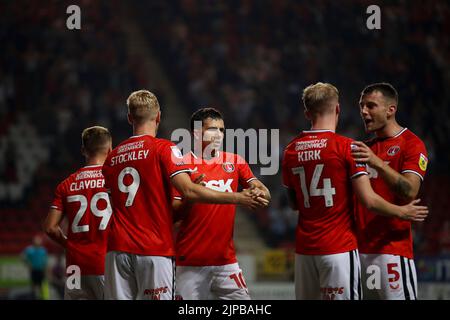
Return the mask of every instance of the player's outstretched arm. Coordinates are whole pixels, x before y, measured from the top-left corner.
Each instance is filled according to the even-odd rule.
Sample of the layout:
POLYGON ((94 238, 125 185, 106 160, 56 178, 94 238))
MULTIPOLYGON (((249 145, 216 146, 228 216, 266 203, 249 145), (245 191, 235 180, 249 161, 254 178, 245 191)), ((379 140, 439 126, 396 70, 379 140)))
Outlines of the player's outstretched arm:
POLYGON ((358 146, 352 149, 352 155, 356 162, 368 164, 371 167, 376 170, 380 176, 394 193, 400 198, 407 201, 412 201, 417 195, 420 189, 421 181, 417 175, 413 173, 404 173, 402 174, 396 171, 376 155, 373 152, 369 147, 362 142, 356 141, 351 144, 358 146))
POLYGON ((62 221, 63 217, 62 211, 58 210, 54 208, 51 208, 43 224, 43 228, 45 233, 53 240, 62 246, 66 247, 67 238, 64 234, 60 227, 60 222, 62 221))
POLYGON ((194 202, 225 204, 238 204, 254 209, 261 206, 268 206, 268 201, 260 197, 254 197, 249 189, 238 193, 222 192, 215 191, 198 184, 193 183, 187 173, 181 173, 172 177, 172 183, 175 187, 182 195, 186 200, 194 202))
MULTIPOLYGON (((187 209, 187 207, 193 205, 185 199, 180 197, 174 197, 174 198, 172 201, 172 207, 175 212, 177 212, 183 209, 187 209)), ((206 175, 205 174, 201 174, 193 181, 195 184, 199 184, 203 186, 207 185, 206 184, 203 180, 204 179, 206 175)))
POLYGON ((371 211, 384 216, 395 217, 406 220, 419 222, 420 221, 424 221, 428 214, 428 208, 425 206, 419 206, 415 205, 421 200, 414 200, 408 204, 403 206, 398 206, 390 203, 374 192, 371 186, 369 178, 367 175, 360 175, 352 179, 352 183, 353 189, 359 201, 371 211))

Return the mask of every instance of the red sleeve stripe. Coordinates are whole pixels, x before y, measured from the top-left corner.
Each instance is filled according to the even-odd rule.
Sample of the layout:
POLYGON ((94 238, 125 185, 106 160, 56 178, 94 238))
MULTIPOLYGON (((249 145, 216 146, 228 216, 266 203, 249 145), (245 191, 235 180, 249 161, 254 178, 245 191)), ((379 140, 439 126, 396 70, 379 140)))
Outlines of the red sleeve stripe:
POLYGON ((351 176, 350 179, 352 179, 360 175, 365 174, 363 175, 368 175, 368 173, 364 171, 360 172, 358 172, 351 176))
POLYGON ((182 170, 176 171, 171 174, 170 177, 171 178, 178 174, 185 172, 189 173, 190 172, 192 171, 189 169, 184 169, 182 170))
POLYGON ((422 181, 423 181, 424 178, 423 177, 421 174, 415 171, 411 170, 404 170, 400 173, 413 173, 419 176, 422 181))

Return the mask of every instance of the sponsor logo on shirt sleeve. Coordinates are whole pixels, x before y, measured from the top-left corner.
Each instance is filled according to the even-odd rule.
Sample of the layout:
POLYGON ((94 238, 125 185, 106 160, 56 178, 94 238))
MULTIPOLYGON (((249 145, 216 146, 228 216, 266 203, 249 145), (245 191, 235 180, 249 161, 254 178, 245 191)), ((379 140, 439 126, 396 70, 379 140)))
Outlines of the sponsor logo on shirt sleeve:
POLYGON ((426 156, 425 155, 421 153, 419 159, 419 166, 422 171, 426 171, 427 165, 428 164, 428 160, 426 156))

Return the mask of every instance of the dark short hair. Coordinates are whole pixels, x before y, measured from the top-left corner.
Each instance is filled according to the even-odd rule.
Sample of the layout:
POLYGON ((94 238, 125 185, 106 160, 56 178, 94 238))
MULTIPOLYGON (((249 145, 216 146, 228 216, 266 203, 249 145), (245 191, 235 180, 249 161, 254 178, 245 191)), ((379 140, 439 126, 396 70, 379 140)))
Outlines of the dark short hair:
POLYGON ((82 146, 86 152, 90 155, 94 155, 101 151, 102 151, 106 148, 108 144, 112 139, 111 135, 108 129, 104 127, 98 126, 95 126, 84 129, 82 133, 82 146))
POLYGON ((203 121, 209 118, 214 119, 218 119, 223 120, 223 117, 221 113, 217 109, 213 108, 201 108, 193 113, 191 117, 190 122, 191 131, 195 130, 194 129, 194 125, 195 121, 201 121, 203 126, 203 121))
POLYGON ((362 96, 368 94, 373 93, 371 92, 377 91, 381 92, 385 97, 392 99, 397 103, 398 103, 398 95, 397 91, 390 83, 382 82, 380 83, 374 83, 369 85, 365 87, 361 93, 362 96))

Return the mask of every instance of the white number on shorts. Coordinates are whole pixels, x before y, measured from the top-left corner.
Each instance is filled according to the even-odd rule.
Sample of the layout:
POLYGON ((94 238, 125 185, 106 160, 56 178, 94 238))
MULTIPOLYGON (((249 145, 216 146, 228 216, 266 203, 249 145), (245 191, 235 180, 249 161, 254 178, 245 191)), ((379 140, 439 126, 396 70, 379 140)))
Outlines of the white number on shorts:
POLYGON ((139 187, 140 181, 140 177, 138 172, 135 168, 129 167, 125 167, 120 173, 118 177, 118 186, 120 191, 128 194, 127 199, 124 206, 128 207, 132 206, 135 197, 139 187), (127 174, 131 175, 133 179, 132 183, 130 185, 126 186, 124 183, 124 178, 127 174))
MULTIPOLYGON (((105 230, 111 217, 112 211, 109 200, 108 194, 105 192, 98 192, 92 197, 90 205, 91 212, 96 216, 102 218, 99 226, 99 230, 105 230), (100 199, 104 199, 106 201, 107 205, 105 209, 101 210, 98 209, 97 204, 100 199)), ((87 207, 87 198, 82 195, 76 195, 67 197, 67 202, 80 202, 80 207, 72 223, 71 227, 72 233, 89 232, 89 225, 79 225, 80 222, 86 211, 87 207)))
POLYGON ((292 168, 293 174, 298 174, 300 178, 300 183, 302 192, 304 199, 304 208, 310 208, 309 196, 323 196, 325 201, 325 207, 332 207, 334 203, 333 201, 333 197, 336 193, 335 188, 331 184, 331 178, 323 178, 323 188, 319 189, 317 188, 319 181, 321 175, 323 170, 324 164, 317 164, 314 171, 309 190, 309 194, 306 185, 306 179, 304 167, 300 167, 292 168))

